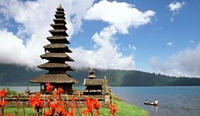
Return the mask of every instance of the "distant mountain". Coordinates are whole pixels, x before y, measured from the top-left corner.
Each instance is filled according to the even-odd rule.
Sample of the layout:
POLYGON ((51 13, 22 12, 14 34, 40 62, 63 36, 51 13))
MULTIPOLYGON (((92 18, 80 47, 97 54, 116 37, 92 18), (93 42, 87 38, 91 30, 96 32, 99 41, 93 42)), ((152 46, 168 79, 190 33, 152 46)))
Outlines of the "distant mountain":
MULTIPOLYGON (((132 70, 131 71, 123 70, 100 70, 96 69, 95 71, 98 78, 102 78, 106 75, 109 82, 109 85, 114 86, 200 86, 200 79, 198 78, 193 78, 181 77, 177 78, 175 77, 158 74, 145 72, 132 70)), ((38 76, 46 72, 42 71, 37 71, 26 68, 27 67, 11 64, 0 64, 0 86, 13 85, 21 85, 19 86, 26 85, 32 85, 29 82, 30 79, 38 76)), ((87 77, 88 73, 88 69, 79 69, 73 72, 69 72, 70 75, 80 82, 81 86, 83 82, 83 79, 87 77)))

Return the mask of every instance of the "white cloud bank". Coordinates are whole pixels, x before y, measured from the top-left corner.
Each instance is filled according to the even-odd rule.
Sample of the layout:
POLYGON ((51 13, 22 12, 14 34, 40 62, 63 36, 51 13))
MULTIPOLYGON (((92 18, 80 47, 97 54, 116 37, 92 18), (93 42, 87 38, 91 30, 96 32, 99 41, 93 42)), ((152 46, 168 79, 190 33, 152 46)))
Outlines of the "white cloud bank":
POLYGON ((86 66, 85 65, 85 63, 88 62, 88 66, 96 67, 101 69, 105 68, 116 69, 120 69, 131 70, 135 68, 135 63, 132 54, 128 56, 125 56, 117 50, 119 49, 118 45, 113 42, 113 36, 118 33, 127 34, 130 27, 134 27, 136 28, 143 25, 147 24, 151 22, 151 17, 155 15, 155 12, 150 10, 143 12, 137 9, 132 5, 124 2, 117 2, 115 1, 111 2, 104 0, 95 4, 89 9, 85 18, 87 20, 99 20, 108 23, 108 26, 103 28, 99 33, 95 33, 92 38, 98 48, 97 50, 83 50, 82 48, 78 48, 74 49, 74 57, 78 57, 78 53, 82 53, 82 59, 77 60, 80 67, 86 66))
POLYGON ((166 62, 163 63, 159 62, 157 58, 156 57, 152 57, 150 60, 152 67, 154 70, 154 71, 165 74, 179 76, 191 76, 200 77, 200 61, 199 63, 200 55, 200 44, 195 48, 188 48, 173 55, 168 58, 166 62))
MULTIPOLYGON (((104 27, 101 31, 94 34, 92 40, 95 42, 94 49, 88 50, 80 47, 78 48, 73 48, 73 52, 72 56, 76 62, 72 64, 77 67, 92 67, 106 69, 134 69, 135 63, 132 55, 125 56, 120 52, 118 51, 119 47, 115 42, 114 44, 113 36, 118 33, 124 34, 128 34, 128 29, 132 27, 136 28, 143 25, 147 24, 151 22, 151 17, 155 16, 155 12, 151 10, 143 11, 145 12, 139 10, 132 5, 124 2, 117 2, 115 1, 111 2, 104 0, 97 3, 93 4, 93 0, 68 0, 66 1, 62 1, 62 5, 64 6, 67 13, 67 19, 69 31, 71 35, 72 35, 80 29, 83 19, 88 20, 100 20, 108 23, 108 26, 104 27)), ((42 46, 48 43, 46 38, 49 34, 47 30, 49 30, 49 24, 52 23, 54 12, 59 3, 58 1, 52 0, 41 0, 35 1, 21 2, 17 0, 3 0, 0 2, 0 6, 4 6, 7 12, 3 14, 21 24, 23 26, 18 29, 25 29, 23 30, 18 30, 17 36, 10 32, 5 29, 0 29, 0 62, 5 63, 13 63, 25 65, 32 67, 41 63, 42 60, 38 57, 44 52, 42 46), (23 42, 19 35, 22 36, 27 33, 31 35, 23 45, 23 42), (5 53, 5 47, 7 50, 5 53)))
MULTIPOLYGON (((18 30, 16 35, 6 29, 0 29, 0 63, 14 63, 31 67, 34 67, 39 64, 46 61, 40 59, 40 55, 44 53, 42 46, 48 44, 46 37, 50 35, 47 30, 51 30, 50 25, 53 21, 55 10, 60 4, 58 0, 44 0, 30 1, 24 2, 17 0, 1 0, 0 5, 1 9, 4 9, 2 14, 9 19, 13 19, 22 26, 15 25, 14 28, 18 30), (31 36, 26 39, 25 44, 21 37, 27 34, 31 36)), ((72 35, 80 29, 82 22, 84 16, 87 11, 87 9, 91 7, 93 3, 93 0, 70 0, 72 1, 66 0, 68 1, 61 1, 64 8, 65 8, 67 15, 67 19, 69 31, 70 35, 72 35)))
POLYGON ((180 8, 182 8, 185 4, 185 2, 173 2, 168 5, 168 6, 170 9, 170 11, 175 12, 180 10, 180 8))

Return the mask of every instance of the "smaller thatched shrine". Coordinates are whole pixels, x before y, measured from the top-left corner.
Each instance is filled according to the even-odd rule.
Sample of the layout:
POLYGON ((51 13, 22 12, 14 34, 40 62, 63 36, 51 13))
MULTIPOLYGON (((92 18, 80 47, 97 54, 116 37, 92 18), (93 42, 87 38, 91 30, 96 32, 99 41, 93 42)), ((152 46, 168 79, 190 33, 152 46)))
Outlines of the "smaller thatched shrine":
POLYGON ((96 75, 94 74, 94 70, 92 69, 90 69, 88 76, 88 78, 86 79, 84 79, 84 83, 82 84, 86 87, 85 88, 84 94, 87 95, 102 95, 103 93, 103 91, 104 79, 96 79, 96 75))

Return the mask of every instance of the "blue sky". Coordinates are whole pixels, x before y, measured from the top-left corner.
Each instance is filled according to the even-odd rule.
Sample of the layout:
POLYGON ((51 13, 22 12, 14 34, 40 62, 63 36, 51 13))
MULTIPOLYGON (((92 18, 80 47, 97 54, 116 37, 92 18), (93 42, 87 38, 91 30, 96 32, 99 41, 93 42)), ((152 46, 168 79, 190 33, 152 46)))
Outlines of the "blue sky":
MULTIPOLYGON (((158 58, 162 61, 167 60, 168 57, 188 47, 195 47, 199 43, 200 37, 200 33, 196 30, 200 30, 200 16, 196 12, 200 10, 199 5, 200 1, 184 1, 187 3, 178 12, 174 13, 170 11, 168 5, 175 1, 171 0, 158 0, 154 1, 150 0, 119 0, 121 1, 133 4, 139 9, 142 10, 152 9, 156 12, 156 16, 153 18, 151 23, 136 29, 133 28, 129 29, 129 34, 124 35, 118 34, 115 36, 117 39, 117 43, 119 43, 122 48, 125 48, 125 50, 120 50, 125 54, 133 53, 135 57, 136 63, 136 69, 141 70, 150 71, 151 67, 151 63, 150 65, 149 60, 152 56, 160 57, 158 58), (128 49, 129 44, 133 45, 138 49, 134 51, 128 49), (173 42, 175 46, 167 46, 167 42, 173 42), (173 17, 175 21, 170 21, 171 17, 173 17), (194 40, 194 43, 189 42, 194 40)), ((97 32, 92 28, 95 27, 97 31, 104 27, 105 23, 94 21, 95 22, 89 21, 84 21, 82 27, 84 31, 80 32, 73 36, 72 45, 76 46, 81 46, 90 50, 93 43, 94 44, 90 38, 91 38, 94 32, 97 32), (83 44, 78 44, 81 42, 83 44), (89 46, 87 45, 89 41, 89 46)))
MULTIPOLYGON (((78 1, 76 0, 71 2, 70 1, 62 1, 61 3, 66 10, 67 18, 72 31, 70 32, 71 36, 70 40, 71 42, 70 46, 75 52, 73 56, 78 63, 74 66, 81 67, 93 67, 100 68, 105 67, 111 69, 119 69, 138 70, 150 72, 155 72, 180 76, 180 75, 193 76, 199 76, 200 72, 199 71, 200 63, 194 63, 194 59, 200 58, 199 51, 200 31, 200 15, 198 15, 198 11, 200 11, 200 0, 117 0, 103 1, 110 6, 111 10, 116 5, 125 3, 127 7, 133 11, 136 9, 141 12, 141 17, 133 16, 134 19, 141 20, 139 26, 134 26, 137 24, 127 19, 131 24, 125 28, 129 31, 125 33, 120 28, 127 23, 123 21, 118 26, 118 20, 112 18, 108 18, 103 15, 97 14, 92 14, 93 12, 97 12, 98 8, 103 8, 103 2, 90 0, 84 1, 78 1), (100 35, 104 28, 109 28, 113 26, 115 31, 110 37, 112 39, 107 40, 100 35), (142 17, 147 11, 153 12, 148 15, 149 20, 142 17), (88 58, 91 62, 84 60, 83 60, 90 53, 92 58, 88 58), (107 52, 104 45, 110 45, 112 46, 107 52), (114 52, 112 56, 104 57, 109 53, 108 51, 114 52), (174 11, 168 6, 171 4, 175 5, 174 11), (105 39, 105 43, 98 43, 100 39, 105 39), (99 54, 104 54, 101 52, 105 52, 105 54, 101 56, 96 60, 99 54), (85 5, 79 13, 79 5, 81 7, 85 5), (95 39, 95 33, 99 37, 99 39, 95 39), (100 66, 102 61, 102 67, 96 67, 98 63, 100 66), (110 61, 113 66, 107 65, 110 61), (116 61, 111 59, 116 56, 116 61), (182 6, 176 6, 178 2, 182 6), (101 60, 105 58, 105 62, 101 60), (83 58, 80 57, 82 54, 83 58)), ((31 2, 24 0, 23 1, 17 0, 7 0, 9 1, 2 0, 0 3, 0 28, 0 41, 8 37, 13 38, 17 37, 17 43, 23 42, 22 49, 24 48, 29 49, 23 53, 26 53, 23 57, 30 57, 34 60, 25 61, 24 65, 32 66, 40 63, 38 56, 39 52, 41 54, 43 49, 38 46, 38 49, 33 52, 39 51, 31 56, 28 53, 32 48, 25 48, 30 44, 31 47, 35 41, 34 36, 45 39, 50 28, 48 25, 52 22, 53 15, 52 14, 57 6, 58 2, 54 5, 52 0, 49 3, 39 0, 31 2), (30 10, 31 14, 38 11, 34 11, 37 5, 45 6, 46 5, 53 6, 48 15, 48 8, 41 12, 46 16, 40 16, 46 18, 37 21, 36 15, 32 16, 34 20, 26 19, 26 15, 29 19, 31 17, 25 12, 30 10), (36 26, 47 20, 43 25, 44 29, 39 33, 33 26, 27 25, 29 20, 36 24, 36 26), (13 1, 17 4, 16 7, 10 5, 13 1), (28 43, 26 42, 33 39, 33 42, 28 43), (14 12, 14 8, 20 8, 14 12), (23 11, 24 16, 19 13, 23 11), (28 8, 33 5, 34 7, 28 8)), ((7 58, 10 59, 6 63, 14 63, 18 64, 23 58, 19 57, 19 61, 16 61, 12 58, 7 58)), ((46 40, 41 40, 36 41, 41 45, 47 44, 46 40)), ((121 12, 120 10, 116 11, 120 17, 125 12, 121 12)), ((15 49, 10 45, 6 45, 10 50, 15 49)), ((4 58, 0 58, 1 63, 5 63, 4 58)), ((101 9, 102 13, 106 12, 102 9, 101 9)), ((5 54, 2 49, 2 54, 5 54)))

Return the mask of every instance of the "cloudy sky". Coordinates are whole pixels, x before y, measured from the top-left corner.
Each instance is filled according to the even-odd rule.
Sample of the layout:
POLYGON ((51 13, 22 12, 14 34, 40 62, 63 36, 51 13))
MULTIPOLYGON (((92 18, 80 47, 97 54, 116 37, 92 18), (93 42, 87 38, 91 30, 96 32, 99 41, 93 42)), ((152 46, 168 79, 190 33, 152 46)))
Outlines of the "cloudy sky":
POLYGON ((32 68, 45 61, 41 60, 39 56, 44 53, 42 46, 49 43, 45 38, 51 34, 47 31, 51 29, 50 25, 54 16, 55 10, 58 5, 62 4, 66 12, 68 32, 71 37, 67 38, 71 41, 70 48, 74 51, 70 55, 74 58, 76 62, 71 64, 77 68, 90 67, 105 69, 139 70, 143 71, 160 73, 178 76, 200 76, 200 15, 198 14, 200 1, 198 0, 115 0, 0 0, 0 63, 25 65, 32 68))

